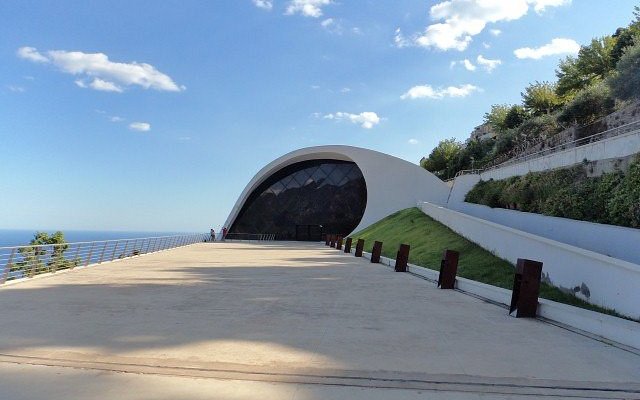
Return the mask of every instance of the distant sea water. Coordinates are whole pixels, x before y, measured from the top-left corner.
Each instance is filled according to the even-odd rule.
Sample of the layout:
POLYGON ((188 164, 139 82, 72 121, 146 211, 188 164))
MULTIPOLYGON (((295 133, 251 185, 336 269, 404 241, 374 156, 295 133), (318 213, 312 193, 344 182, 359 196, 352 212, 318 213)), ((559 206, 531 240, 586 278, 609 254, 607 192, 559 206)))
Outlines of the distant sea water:
MULTIPOLYGON (((184 232, 160 232, 138 231, 94 231, 72 230, 62 230, 67 242, 74 242, 97 241, 119 239, 140 238, 189 234, 184 232)), ((29 230, 23 229, 19 230, 7 229, 0 229, 0 247, 27 245, 33 239, 34 235, 37 230, 29 230)), ((56 230, 40 230, 51 234, 56 230)))

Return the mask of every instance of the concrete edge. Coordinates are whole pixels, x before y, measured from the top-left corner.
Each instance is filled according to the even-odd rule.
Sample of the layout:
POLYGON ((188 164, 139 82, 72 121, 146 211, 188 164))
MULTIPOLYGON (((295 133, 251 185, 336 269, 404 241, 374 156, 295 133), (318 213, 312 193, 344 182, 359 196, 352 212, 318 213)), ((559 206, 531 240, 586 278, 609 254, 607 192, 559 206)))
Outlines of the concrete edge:
MULTIPOLYGON (((544 321, 609 344, 634 353, 640 355, 640 323, 585 309, 545 299, 539 299, 538 310, 538 318, 544 321)), ((510 306, 511 296, 511 290, 490 285, 457 276, 455 286, 457 291, 506 307, 510 306)), ((438 279, 439 272, 431 269, 413 264, 408 264, 407 272, 435 283, 438 279)), ((395 260, 382 256, 380 256, 380 264, 393 269, 395 260)), ((371 254, 363 251, 363 258, 370 260, 371 254)), ((355 252, 352 247, 351 253, 355 252)))

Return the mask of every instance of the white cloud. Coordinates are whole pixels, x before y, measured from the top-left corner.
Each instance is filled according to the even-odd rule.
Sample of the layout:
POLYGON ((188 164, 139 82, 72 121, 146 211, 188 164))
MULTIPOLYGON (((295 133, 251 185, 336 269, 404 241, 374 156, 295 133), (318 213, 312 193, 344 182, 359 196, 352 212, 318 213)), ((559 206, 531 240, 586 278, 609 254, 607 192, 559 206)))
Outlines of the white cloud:
POLYGON ((253 0, 254 5, 259 8, 265 9, 266 10, 270 10, 273 8, 273 4, 272 0, 253 0))
POLYGON ((485 49, 488 49, 492 46, 489 43, 483 42, 482 45, 485 49))
POLYGON ((496 36, 496 37, 500 35, 503 32, 499 29, 492 29, 489 31, 491 35, 496 36))
POLYGON ((467 59, 464 59, 462 62, 466 70, 467 69, 469 71, 474 71, 476 70, 476 66, 467 59))
POLYGON ((317 90, 321 88, 319 85, 312 85, 309 87, 313 90, 317 90))
POLYGON ((9 85, 8 84, 7 89, 12 92, 21 93, 25 92, 25 88, 20 86, 14 85, 9 85))
POLYGON ((322 7, 328 5, 332 4, 332 0, 291 0, 287 6, 285 14, 290 15, 298 13, 304 16, 309 17, 318 18, 323 15, 322 7))
POLYGON ((487 72, 491 72, 498 66, 502 64, 502 61, 499 59, 488 59, 482 56, 483 55, 478 55, 477 59, 476 60, 478 64, 484 68, 487 72))
POLYGON ((520 59, 540 59, 547 56, 566 54, 577 54, 580 49, 580 45, 575 41, 571 39, 559 38, 554 38, 551 42, 540 47, 536 48, 530 48, 528 47, 516 49, 514 52, 515 56, 520 59))
POLYGON ((23 47, 17 50, 19 57, 35 62, 47 62, 54 65, 64 72, 79 76, 83 79, 76 80, 76 84, 81 87, 89 87, 97 90, 117 92, 121 92, 123 86, 138 86, 148 89, 153 89, 163 91, 178 91, 185 90, 184 86, 179 86, 167 75, 159 71, 151 64, 134 62, 128 63, 112 62, 104 53, 85 53, 77 51, 70 52, 61 50, 48 51, 45 55, 30 47, 23 47), (91 83, 87 84, 84 79, 91 78, 91 83))
POLYGON ((347 93, 351 92, 351 88, 347 87, 345 87, 341 89, 340 92, 343 93, 347 93))
POLYGON ((38 52, 36 48, 26 46, 18 49, 17 52, 18 57, 34 62, 45 63, 49 62, 49 59, 38 52))
POLYGON ((343 34, 344 30, 341 23, 332 18, 328 18, 324 20, 319 24, 324 28, 324 29, 331 33, 341 35, 343 34))
POLYGON ((129 128, 136 131, 145 132, 150 131, 151 127, 152 126, 148 123, 144 122, 134 122, 130 124, 129 123, 129 128))
POLYGON ((363 128, 368 129, 372 128, 379 123, 381 119, 375 112, 363 112, 359 114, 355 114, 343 112, 337 112, 332 114, 328 114, 324 116, 325 119, 338 120, 347 120, 353 123, 358 124, 363 128))
MULTIPOLYGON (((435 48, 441 50, 465 50, 471 42, 473 37, 483 31, 488 23, 517 20, 527 14, 531 6, 539 13, 549 7, 554 7, 569 4, 570 0, 447 0, 433 5, 430 9, 430 16, 435 21, 442 21, 429 25, 423 32, 416 35, 412 38, 410 43, 422 47, 435 48)), ((400 30, 397 30, 395 40, 397 45, 399 39, 406 38, 398 36, 400 30)), ((499 32, 496 28, 493 33, 499 32)))
POLYGON ((571 0, 534 0, 529 2, 534 5, 535 12, 540 14, 540 13, 544 12, 547 7, 556 7, 563 6, 571 4, 571 0))
POLYGON ((412 45, 412 41, 404 36, 402 33, 400 28, 397 28, 395 32, 394 39, 394 43, 398 48, 402 48, 407 47, 412 45))
POLYGON ((451 86, 439 89, 435 89, 429 85, 424 85, 414 86, 401 96, 401 99, 419 99, 423 98, 440 99, 447 97, 465 97, 481 89, 471 84, 465 84, 460 86, 451 86))
POLYGON ((420 142, 417 139, 413 138, 412 138, 408 140, 408 144, 415 145, 416 145, 420 142))
POLYGON ((124 118, 117 116, 112 116, 108 119, 112 122, 120 122, 124 121, 124 118))

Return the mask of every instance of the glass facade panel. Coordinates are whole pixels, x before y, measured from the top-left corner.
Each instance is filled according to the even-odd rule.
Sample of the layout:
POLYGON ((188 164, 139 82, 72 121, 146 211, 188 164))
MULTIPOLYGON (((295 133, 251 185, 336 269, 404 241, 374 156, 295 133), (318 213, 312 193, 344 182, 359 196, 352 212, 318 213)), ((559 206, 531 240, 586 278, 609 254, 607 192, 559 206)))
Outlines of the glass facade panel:
POLYGON ((355 163, 336 160, 313 160, 293 164, 278 171, 268 178, 250 194, 230 229, 229 233, 275 233, 280 240, 319 240, 322 233, 348 234, 357 226, 363 216, 367 200, 367 193, 365 181, 361 171, 355 163))

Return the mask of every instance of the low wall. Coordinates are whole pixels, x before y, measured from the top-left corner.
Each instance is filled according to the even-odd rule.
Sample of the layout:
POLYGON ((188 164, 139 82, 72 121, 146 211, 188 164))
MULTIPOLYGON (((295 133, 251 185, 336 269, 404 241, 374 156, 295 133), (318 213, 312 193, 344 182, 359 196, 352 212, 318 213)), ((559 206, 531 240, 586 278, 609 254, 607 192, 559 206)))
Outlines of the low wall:
POLYGON ((491 179, 498 180, 516 176, 524 175, 530 172, 535 172, 564 167, 580 163, 585 159, 589 161, 625 157, 635 154, 640 153, 640 129, 632 132, 628 133, 558 152, 519 163, 485 171, 480 174, 481 180, 487 180, 491 179))
POLYGON ((515 264, 518 258, 526 258, 544 262, 543 273, 552 285, 576 291, 576 295, 596 305, 614 309, 618 312, 636 319, 640 319, 640 266, 632 263, 612 258, 590 251, 522 231, 429 203, 419 203, 418 207, 426 214, 445 225, 454 231, 498 256, 515 264))
POLYGON ((640 251, 638 247, 640 243, 640 229, 630 228, 548 216, 538 214, 498 208, 493 208, 483 205, 461 202, 450 202, 448 208, 479 218, 533 234, 605 255, 640 265, 640 251))

